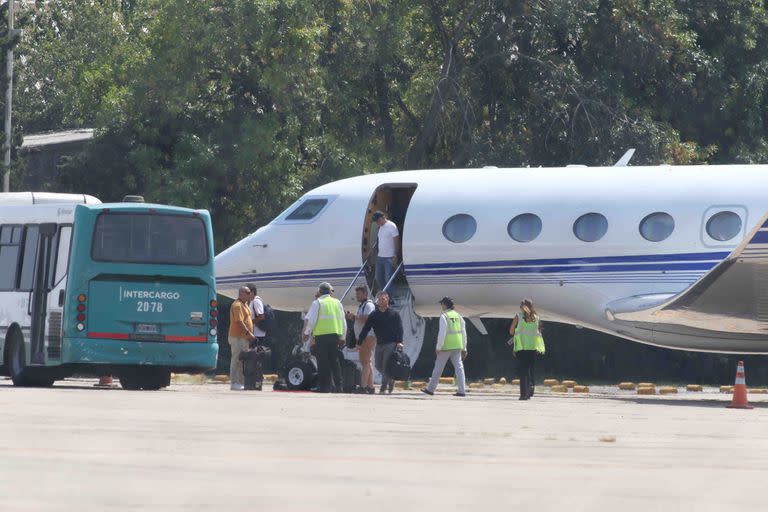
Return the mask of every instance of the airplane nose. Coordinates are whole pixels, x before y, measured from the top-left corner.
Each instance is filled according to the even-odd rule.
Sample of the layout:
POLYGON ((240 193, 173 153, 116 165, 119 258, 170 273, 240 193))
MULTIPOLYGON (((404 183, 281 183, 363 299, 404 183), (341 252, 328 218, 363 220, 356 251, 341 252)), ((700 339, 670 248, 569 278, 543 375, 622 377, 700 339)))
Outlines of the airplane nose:
POLYGON ((258 252, 269 246, 264 237, 264 228, 260 228, 258 231, 244 238, 234 245, 223 251, 216 256, 214 262, 217 287, 217 292, 223 295, 235 298, 239 287, 254 280, 259 271, 258 265, 260 260, 258 252))

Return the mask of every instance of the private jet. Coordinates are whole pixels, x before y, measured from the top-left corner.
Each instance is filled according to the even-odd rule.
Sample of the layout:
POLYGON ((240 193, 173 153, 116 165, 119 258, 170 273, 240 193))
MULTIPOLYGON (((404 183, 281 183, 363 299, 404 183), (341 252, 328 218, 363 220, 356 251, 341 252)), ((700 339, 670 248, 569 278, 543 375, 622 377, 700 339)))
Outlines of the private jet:
POLYGON ((768 354, 768 165, 627 166, 632 149, 613 167, 599 167, 434 169, 363 175, 330 183, 308 192, 271 222, 220 253, 215 260, 218 292, 235 298, 238 286, 253 281, 273 308, 289 311, 307 311, 319 282, 330 281, 347 308, 353 309, 351 289, 360 284, 379 289, 373 278, 377 226, 372 220, 373 213, 381 209, 400 227, 403 261, 386 289, 394 296, 408 332, 406 349, 414 362, 423 342, 424 318, 440 315, 439 298, 453 296, 459 310, 484 334, 483 318, 513 318, 523 297, 533 299, 542 319, 581 326, 639 342, 673 349, 731 353, 768 354))

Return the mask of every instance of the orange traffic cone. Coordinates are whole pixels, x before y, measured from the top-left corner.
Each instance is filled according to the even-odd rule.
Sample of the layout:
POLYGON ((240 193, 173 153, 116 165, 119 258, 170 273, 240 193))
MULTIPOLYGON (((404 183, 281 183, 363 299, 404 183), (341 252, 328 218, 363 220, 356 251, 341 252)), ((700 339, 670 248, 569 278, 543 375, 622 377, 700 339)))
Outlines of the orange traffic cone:
POLYGON ((743 361, 738 361, 735 384, 733 394, 732 403, 726 407, 728 408, 747 409, 753 409, 753 407, 749 405, 747 397, 747 390, 746 386, 744 365, 743 361))

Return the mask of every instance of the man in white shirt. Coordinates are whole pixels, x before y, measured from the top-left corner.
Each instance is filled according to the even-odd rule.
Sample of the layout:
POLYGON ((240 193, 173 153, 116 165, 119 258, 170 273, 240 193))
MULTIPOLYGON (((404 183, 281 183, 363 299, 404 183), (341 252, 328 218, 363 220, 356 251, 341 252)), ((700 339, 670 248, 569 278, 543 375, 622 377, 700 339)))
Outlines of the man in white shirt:
MULTIPOLYGON (((257 294, 256 284, 250 283, 245 286, 250 290, 250 297, 249 308, 253 324, 253 333, 254 339, 250 342, 249 347, 252 348, 258 346, 267 346, 266 335, 267 333, 259 327, 259 323, 264 319, 264 307, 262 299, 257 294)), ((254 381, 254 389, 261 390, 263 385, 263 366, 266 356, 264 356, 257 364, 249 368, 254 372, 253 377, 248 379, 254 381)), ((270 351, 269 357, 274 365, 274 351, 270 351)))
POLYGON ((377 211, 372 215, 372 220, 378 224, 378 253, 375 270, 375 278, 379 287, 379 291, 382 291, 392 276, 399 260, 400 248, 400 235, 396 224, 390 220, 387 219, 385 213, 381 211, 377 211))
POLYGON ((258 345, 263 344, 267 333, 258 326, 260 322, 264 319, 264 307, 262 299, 257 294, 257 289, 255 285, 251 283, 246 285, 249 289, 251 293, 252 299, 249 305, 253 322, 253 334, 256 338, 256 344, 258 345))

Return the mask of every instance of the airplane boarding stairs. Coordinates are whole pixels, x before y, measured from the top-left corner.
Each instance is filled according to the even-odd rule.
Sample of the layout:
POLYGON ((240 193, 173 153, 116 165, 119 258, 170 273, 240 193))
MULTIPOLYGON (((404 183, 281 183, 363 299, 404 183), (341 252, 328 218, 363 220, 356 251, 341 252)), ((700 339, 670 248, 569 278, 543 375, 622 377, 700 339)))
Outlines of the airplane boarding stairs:
MULTIPOLYGON (((390 307, 398 313, 402 321, 404 350, 408 356, 413 367, 422 349, 426 328, 426 319, 416 314, 413 304, 414 298, 407 284, 403 281, 391 282, 387 290, 395 304, 390 307)), ((345 358, 354 362, 359 365, 359 355, 357 350, 345 348, 343 352, 345 358)), ((374 369, 374 381, 377 386, 381 381, 380 373, 374 369)))

